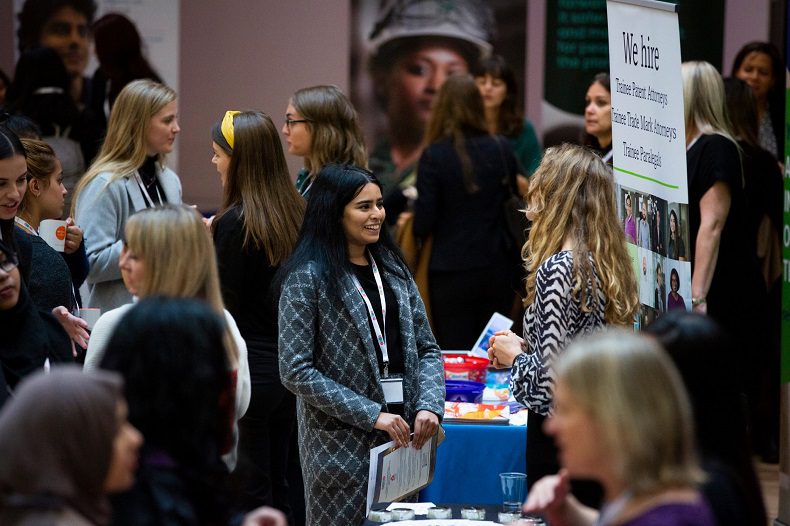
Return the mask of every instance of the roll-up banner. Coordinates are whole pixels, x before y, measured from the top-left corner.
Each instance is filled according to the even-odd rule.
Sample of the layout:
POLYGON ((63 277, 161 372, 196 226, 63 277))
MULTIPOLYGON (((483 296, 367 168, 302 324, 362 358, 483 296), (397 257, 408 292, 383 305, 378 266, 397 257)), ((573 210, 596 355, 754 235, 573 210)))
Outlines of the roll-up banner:
POLYGON ((613 167, 617 190, 618 208, 639 285, 641 308, 634 325, 638 329, 668 310, 679 309, 691 310, 691 276, 688 196, 679 27, 675 4, 651 0, 608 0, 607 8, 610 70, 613 167))

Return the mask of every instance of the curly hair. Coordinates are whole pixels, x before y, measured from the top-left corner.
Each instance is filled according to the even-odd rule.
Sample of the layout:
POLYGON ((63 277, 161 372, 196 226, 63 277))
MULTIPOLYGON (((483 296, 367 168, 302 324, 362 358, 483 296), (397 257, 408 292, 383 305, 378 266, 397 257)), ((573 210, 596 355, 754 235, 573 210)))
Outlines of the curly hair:
POLYGON ((624 233, 616 214, 614 181, 611 171, 601 159, 589 149, 576 145, 565 144, 547 149, 541 163, 532 178, 527 197, 528 206, 527 213, 534 218, 529 237, 522 250, 527 275, 525 304, 531 304, 535 299, 537 270, 544 261, 561 250, 566 238, 573 239, 573 252, 574 296, 579 299, 585 310, 593 310, 598 296, 595 276, 597 272, 606 301, 604 308, 605 320, 610 324, 629 325, 639 305, 636 281, 630 258, 627 252, 624 233))

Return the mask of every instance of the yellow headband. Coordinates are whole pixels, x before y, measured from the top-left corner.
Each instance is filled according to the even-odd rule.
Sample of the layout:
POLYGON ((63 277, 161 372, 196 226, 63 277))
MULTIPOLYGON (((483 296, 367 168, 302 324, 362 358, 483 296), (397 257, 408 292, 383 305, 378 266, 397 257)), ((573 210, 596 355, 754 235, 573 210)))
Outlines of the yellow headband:
POLYGON ((232 150, 234 146, 234 130, 233 117, 242 112, 233 110, 228 110, 225 114, 221 124, 221 131, 223 136, 227 142, 232 150))

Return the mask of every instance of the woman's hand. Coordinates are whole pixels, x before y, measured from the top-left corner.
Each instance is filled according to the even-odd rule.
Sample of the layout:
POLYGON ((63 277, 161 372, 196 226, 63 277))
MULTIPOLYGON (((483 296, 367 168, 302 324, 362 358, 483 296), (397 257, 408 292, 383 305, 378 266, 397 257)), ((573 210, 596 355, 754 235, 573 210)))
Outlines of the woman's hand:
POLYGON ((284 514, 278 510, 267 506, 263 506, 252 511, 245 516, 242 526, 287 526, 287 520, 284 514))
POLYGON ((67 254, 71 254, 77 251, 83 240, 83 231, 75 224, 73 219, 70 217, 66 219, 67 229, 64 252, 67 254))
POLYGON ((489 359, 495 368, 506 368, 511 367, 515 357, 523 352, 522 347, 523 339, 519 337, 511 331, 499 331, 489 338, 489 342, 488 353, 489 359))
POLYGON ((381 412, 378 417, 374 426, 375 429, 386 431, 394 442, 395 441, 398 447, 407 447, 409 443, 410 431, 409 426, 401 416, 396 414, 381 412))
POLYGON ((526 513, 542 513, 557 512, 565 503, 570 491, 570 482, 567 471, 563 469, 556 475, 552 475, 543 477, 534 484, 522 509, 526 513))
POLYGON ((88 325, 86 321, 78 317, 71 314, 65 306, 59 306, 52 309, 52 314, 60 323, 73 342, 80 346, 83 349, 87 349, 87 342, 89 339, 89 335, 87 331, 88 325))
POLYGON ((439 426, 439 421, 437 415, 427 410, 419 410, 416 416, 414 426, 414 436, 412 444, 418 450, 432 437, 436 434, 439 426))
POLYGON ((598 511, 580 504, 570 492, 570 480, 567 470, 563 469, 556 475, 543 477, 534 484, 522 509, 523 513, 544 515, 553 526, 570 526, 591 525, 595 524, 598 518, 598 511))

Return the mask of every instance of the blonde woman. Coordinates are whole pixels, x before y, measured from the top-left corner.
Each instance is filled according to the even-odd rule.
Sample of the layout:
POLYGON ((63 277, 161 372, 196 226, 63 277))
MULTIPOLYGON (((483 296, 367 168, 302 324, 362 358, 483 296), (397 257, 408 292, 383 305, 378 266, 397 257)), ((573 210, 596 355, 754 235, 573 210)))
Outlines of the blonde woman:
POLYGON ((683 63, 681 71, 683 80, 689 196, 689 244, 692 267, 692 304, 695 311, 710 314, 728 329, 733 316, 734 295, 744 288, 743 276, 751 277, 751 261, 747 261, 742 231, 744 206, 743 179, 739 149, 730 129, 730 123, 727 116, 723 81, 715 68, 707 62, 694 61, 683 63))
MULTIPOLYGON (((496 367, 512 367, 512 391, 517 400, 528 407, 530 422, 527 439, 527 470, 530 486, 542 476, 558 472, 557 453, 553 441, 542 431, 542 423, 551 412, 554 388, 553 364, 575 336, 594 331, 608 324, 627 326, 632 324, 639 302, 633 269, 626 248, 625 236, 616 211, 614 184, 610 168, 595 153, 583 147, 566 144, 547 150, 529 187, 527 216, 533 223, 529 239, 521 252, 526 262, 527 277, 523 340, 510 331, 496 333, 490 340, 489 356, 496 367)), ((587 489, 582 496, 586 502, 595 503, 595 489, 587 489)))
MULTIPOLYGON (((140 298, 158 296, 201 299, 225 318, 228 359, 236 378, 236 419, 240 419, 246 412, 250 399, 250 376, 247 357, 247 347, 232 316, 224 308, 221 293, 213 244, 198 212, 188 206, 166 204, 161 207, 142 211, 131 217, 126 225, 123 247, 119 265, 121 275, 130 295, 140 298)), ((97 368, 104 355, 106 346, 117 324, 132 305, 127 304, 103 314, 94 327, 86 354, 85 371, 97 368)), ((236 464, 234 459, 225 459, 231 467, 236 464)))
POLYGON ((318 173, 323 166, 330 163, 349 164, 361 167, 367 167, 367 153, 356 110, 343 92, 335 86, 322 85, 300 89, 295 92, 288 104, 282 132, 285 136, 289 153, 304 158, 304 167, 299 173, 296 181, 297 191, 306 196, 318 173))
POLYGON ((181 184, 175 173, 164 165, 165 155, 172 151, 175 138, 180 130, 178 123, 178 107, 175 92, 168 87, 149 80, 139 80, 128 84, 118 95, 109 120, 107 134, 98 156, 75 190, 75 220, 84 230, 90 270, 87 280, 89 295, 85 304, 106 311, 130 302, 132 298, 124 286, 118 266, 123 244, 122 238, 126 221, 134 212, 168 203, 181 203, 181 184))
POLYGON ((551 523, 578 526, 646 526, 658 524, 670 526, 712 526, 716 523, 708 504, 695 487, 704 479, 694 451, 694 433, 691 406, 681 379, 671 360, 656 341, 627 331, 616 330, 584 338, 572 344, 556 365, 555 411, 544 427, 558 444, 564 470, 558 475, 545 478, 535 485, 524 507, 525 512, 543 512, 551 523), (577 478, 598 480, 603 487, 605 504, 600 513, 584 507, 571 495, 568 480, 577 478))

